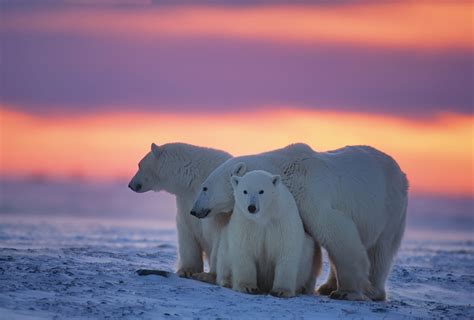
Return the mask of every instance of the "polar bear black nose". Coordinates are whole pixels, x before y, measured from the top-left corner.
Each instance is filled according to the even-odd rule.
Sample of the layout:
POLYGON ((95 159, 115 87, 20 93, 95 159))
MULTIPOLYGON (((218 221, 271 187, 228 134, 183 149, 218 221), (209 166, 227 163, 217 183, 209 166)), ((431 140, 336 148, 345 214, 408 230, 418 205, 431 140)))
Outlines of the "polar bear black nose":
POLYGON ((254 205, 249 205, 248 207, 248 211, 251 213, 255 213, 256 211, 256 206, 254 205))
POLYGON ((141 191, 139 190, 143 187, 142 186, 141 184, 136 184, 134 185, 131 183, 127 186, 131 189, 136 192, 141 191))

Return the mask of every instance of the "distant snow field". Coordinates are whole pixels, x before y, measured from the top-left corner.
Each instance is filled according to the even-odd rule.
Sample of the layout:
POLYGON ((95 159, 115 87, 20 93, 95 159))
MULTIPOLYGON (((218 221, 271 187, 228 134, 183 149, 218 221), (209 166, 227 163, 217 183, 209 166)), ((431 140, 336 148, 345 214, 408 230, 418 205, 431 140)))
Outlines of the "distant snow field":
MULTIPOLYGON (((356 319, 383 318, 388 319, 411 318, 474 318, 473 296, 474 288, 474 239, 470 232, 449 233, 408 230, 388 282, 388 302, 357 302, 337 301, 315 295, 283 299, 270 296, 241 294, 228 289, 176 277, 138 276, 135 270, 143 268, 153 268, 173 271, 176 263, 176 233, 172 223, 148 223, 144 226, 122 220, 121 225, 113 221, 58 218, 50 219, 2 215, 0 225, 0 319, 141 318, 145 319, 212 318, 226 319, 231 318, 343 318, 356 319)), ((323 275, 318 279, 318 285, 324 281, 328 271, 327 259, 325 259, 323 275)))

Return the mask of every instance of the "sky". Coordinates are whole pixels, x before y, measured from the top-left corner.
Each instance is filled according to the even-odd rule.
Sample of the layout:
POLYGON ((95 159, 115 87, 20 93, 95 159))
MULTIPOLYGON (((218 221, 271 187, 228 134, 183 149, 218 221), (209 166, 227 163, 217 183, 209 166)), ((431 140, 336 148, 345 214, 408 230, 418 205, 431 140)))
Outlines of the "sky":
POLYGON ((276 1, 224 1, 171 2, 163 1, 0 1, 0 108, 1 134, 0 177, 40 176, 97 180, 126 179, 132 175, 140 158, 149 150, 151 142, 159 144, 177 141, 223 149, 235 155, 262 152, 296 142, 305 142, 319 152, 354 144, 372 145, 393 156, 408 175, 412 193, 470 197, 474 196, 473 179, 473 62, 472 5, 470 1, 276 1))

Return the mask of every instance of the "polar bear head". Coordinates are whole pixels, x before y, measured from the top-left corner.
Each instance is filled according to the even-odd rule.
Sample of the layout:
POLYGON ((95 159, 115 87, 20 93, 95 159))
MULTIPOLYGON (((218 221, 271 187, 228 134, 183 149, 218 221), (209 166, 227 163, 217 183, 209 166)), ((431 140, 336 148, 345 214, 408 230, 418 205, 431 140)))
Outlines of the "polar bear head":
POLYGON ((136 192, 159 191, 163 190, 172 194, 187 197, 191 194, 195 194, 206 177, 218 166, 231 157, 228 153, 217 149, 207 148, 177 142, 175 143, 169 143, 158 146, 152 143, 151 150, 139 163, 139 168, 137 172, 130 182, 129 187, 136 192))
POLYGON ((230 182, 231 176, 243 176, 247 170, 247 165, 243 162, 238 162, 236 158, 228 160, 222 164, 209 175, 206 180, 202 183, 200 192, 197 196, 192 209, 191 214, 199 218, 211 217, 221 213, 231 213, 234 207, 234 200, 232 186, 230 182))
POLYGON ((240 213, 253 220, 260 220, 271 214, 273 210, 272 205, 276 202, 274 201, 279 195, 279 191, 278 189, 281 182, 281 177, 278 175, 273 175, 265 171, 259 170, 247 172, 243 177, 233 175, 231 178, 231 182, 234 193, 235 205, 240 213))
POLYGON ((151 151, 147 153, 143 159, 139 162, 138 166, 138 170, 131 180, 129 184, 129 188, 138 193, 141 193, 153 190, 158 191, 163 190, 162 181, 159 176, 160 171, 160 164, 159 157, 163 150, 154 143, 151 146, 151 151))
MULTIPOLYGON (((193 158, 194 154, 193 152, 196 147, 181 143, 171 143, 158 146, 153 143, 151 149, 138 164, 139 169, 129 184, 129 188, 138 193, 150 191, 166 191, 172 194, 180 194, 184 191, 189 190, 200 184, 197 178, 199 171, 193 158)), ((210 164, 213 159, 207 159, 210 164)))

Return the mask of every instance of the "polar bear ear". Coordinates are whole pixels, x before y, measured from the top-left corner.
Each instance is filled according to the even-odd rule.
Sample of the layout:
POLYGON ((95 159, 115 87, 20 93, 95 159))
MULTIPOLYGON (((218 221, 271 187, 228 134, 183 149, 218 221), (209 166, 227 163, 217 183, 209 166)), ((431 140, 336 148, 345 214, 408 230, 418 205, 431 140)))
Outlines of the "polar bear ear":
POLYGON ((151 146, 151 151, 156 158, 158 158, 160 155, 162 151, 161 148, 154 143, 152 143, 151 146))
POLYGON ((234 188, 237 187, 240 181, 240 177, 234 175, 232 176, 231 177, 231 181, 232 185, 234 188))
POLYGON ((281 176, 279 175, 276 175, 272 176, 272 182, 274 186, 277 186, 281 181, 281 176))
POLYGON ((241 162, 237 164, 236 164, 233 169, 231 175, 232 176, 242 176, 246 173, 247 169, 247 167, 245 163, 241 162))

